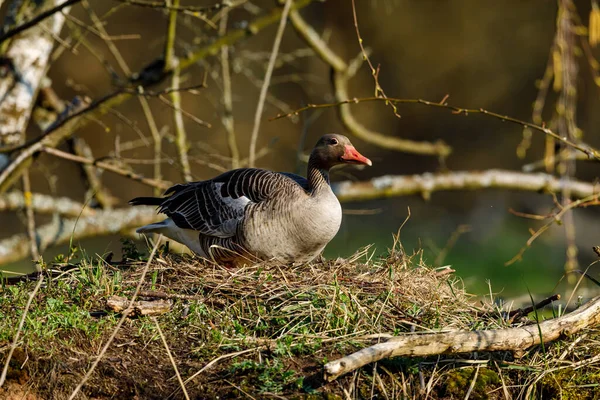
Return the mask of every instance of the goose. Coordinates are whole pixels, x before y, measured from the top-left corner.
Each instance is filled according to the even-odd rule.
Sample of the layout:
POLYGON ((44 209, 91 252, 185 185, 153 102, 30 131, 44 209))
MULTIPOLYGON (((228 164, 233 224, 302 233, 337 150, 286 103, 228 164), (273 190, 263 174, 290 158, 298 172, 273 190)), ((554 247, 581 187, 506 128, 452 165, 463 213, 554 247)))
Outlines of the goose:
POLYGON ((306 178, 290 173, 254 168, 240 168, 226 172, 212 179, 175 185, 165 191, 164 197, 138 197, 130 200, 129 205, 158 205, 158 212, 166 215, 168 219, 136 229, 138 234, 159 233, 186 246, 202 257, 226 265, 238 264, 250 261, 273 260, 285 263, 300 264, 310 262, 318 256, 338 232, 342 218, 342 207, 330 187, 329 171, 332 167, 343 164, 373 165, 371 161, 358 152, 347 137, 339 134, 326 134, 319 139, 309 157, 306 178))

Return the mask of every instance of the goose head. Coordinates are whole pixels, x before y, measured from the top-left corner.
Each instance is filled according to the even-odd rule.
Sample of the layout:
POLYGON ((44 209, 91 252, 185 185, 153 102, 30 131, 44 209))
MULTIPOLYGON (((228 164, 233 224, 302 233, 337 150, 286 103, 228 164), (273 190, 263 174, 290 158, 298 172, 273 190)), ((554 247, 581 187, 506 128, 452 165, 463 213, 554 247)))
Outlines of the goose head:
POLYGON ((327 170, 337 165, 344 164, 366 165, 371 166, 372 162, 358 152, 346 136, 339 134, 326 134, 320 138, 312 152, 310 158, 318 167, 327 170))

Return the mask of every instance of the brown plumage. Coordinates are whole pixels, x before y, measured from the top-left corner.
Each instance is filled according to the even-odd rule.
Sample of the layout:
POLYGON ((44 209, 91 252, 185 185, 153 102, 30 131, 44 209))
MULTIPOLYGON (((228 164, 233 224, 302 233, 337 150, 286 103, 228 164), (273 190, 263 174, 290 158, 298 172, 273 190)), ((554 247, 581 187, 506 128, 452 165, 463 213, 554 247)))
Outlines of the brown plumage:
POLYGON ((168 197, 139 197, 130 201, 130 205, 157 205, 159 212, 168 216, 167 220, 139 228, 137 233, 156 232, 184 244, 201 256, 220 262, 235 262, 273 259, 278 261, 301 263, 310 261, 316 257, 339 230, 342 215, 340 204, 329 186, 329 170, 338 164, 356 164, 371 165, 371 161, 358 153, 347 137, 336 134, 328 134, 320 138, 310 155, 307 172, 307 179, 291 173, 281 173, 255 168, 243 168, 230 171, 208 180, 175 185, 164 192, 168 197))

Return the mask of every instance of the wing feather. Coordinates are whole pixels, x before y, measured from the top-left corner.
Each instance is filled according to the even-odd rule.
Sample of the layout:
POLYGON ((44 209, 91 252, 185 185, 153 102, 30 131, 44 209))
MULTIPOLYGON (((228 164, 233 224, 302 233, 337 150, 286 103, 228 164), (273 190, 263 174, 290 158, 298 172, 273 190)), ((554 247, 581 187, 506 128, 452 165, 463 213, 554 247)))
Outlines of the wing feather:
POLYGON ((160 205, 159 212, 166 214, 181 228, 195 230, 205 235, 225 238, 234 236, 240 223, 245 216, 246 208, 250 205, 259 203, 269 199, 278 191, 287 188, 301 192, 306 190, 305 185, 301 177, 290 174, 282 174, 261 169, 245 168, 227 172, 211 180, 174 185, 164 193, 169 194, 160 205))

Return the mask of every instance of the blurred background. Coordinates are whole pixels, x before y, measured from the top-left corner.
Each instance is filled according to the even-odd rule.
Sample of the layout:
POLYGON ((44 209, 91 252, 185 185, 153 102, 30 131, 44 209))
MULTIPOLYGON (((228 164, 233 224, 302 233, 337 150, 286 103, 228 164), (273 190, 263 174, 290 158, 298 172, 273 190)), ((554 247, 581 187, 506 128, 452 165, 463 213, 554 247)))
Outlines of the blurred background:
MULTIPOLYGON (((555 44, 560 6, 566 6, 578 24, 572 49, 577 61, 575 119, 586 143, 600 148, 598 132, 600 89, 594 81, 596 67, 579 44, 588 41, 586 29, 593 1, 551 2, 543 0, 491 2, 472 0, 439 1, 435 0, 357 0, 356 9, 361 36, 375 66, 380 65, 379 83, 389 97, 423 99, 438 102, 448 95, 447 103, 459 107, 482 108, 525 121, 532 121, 533 106, 555 44)), ((257 166, 282 171, 304 171, 305 163, 297 157, 299 145, 306 154, 324 132, 346 133, 359 151, 373 161, 373 167, 360 170, 350 167, 335 171, 331 180, 366 180, 383 175, 402 175, 497 168, 520 171, 524 165, 544 159, 547 142, 542 132, 532 132, 531 146, 521 158, 516 152, 524 136, 523 127, 480 114, 456 115, 449 110, 414 104, 398 104, 399 119, 383 102, 368 102, 350 106, 355 118, 370 129, 389 136, 424 141, 444 140, 454 150, 444 163, 436 156, 416 155, 383 149, 352 135, 342 126, 335 108, 309 110, 293 117, 268 121, 272 117, 314 103, 334 102, 330 67, 319 58, 288 23, 262 118, 257 166)), ((420 196, 398 197, 343 204, 345 213, 341 231, 325 251, 328 258, 347 257, 368 244, 376 255, 386 253, 410 209, 410 218, 401 230, 401 240, 407 253, 422 250, 427 264, 451 265, 472 293, 483 295, 492 291, 510 299, 530 292, 541 295, 568 290, 565 278, 566 247, 564 226, 555 225, 536 241, 519 262, 505 266, 542 223, 510 214, 509 209, 532 214, 550 214, 555 207, 552 195, 492 189, 475 191, 434 192, 427 202, 420 196), (439 255, 452 242, 444 258, 439 255)), ((125 75, 102 37, 92 31, 91 9, 100 19, 131 71, 138 71, 163 53, 168 14, 164 9, 137 6, 118 1, 90 0, 71 8, 60 38, 83 34, 86 42, 64 50, 52 63, 48 72, 55 93, 66 101, 78 95, 97 99, 116 89, 111 69, 124 79, 125 75)), ((184 118, 193 178, 202 181, 232 167, 224 123, 222 64, 219 51, 182 72, 181 86, 199 85, 206 78, 206 88, 182 92, 182 108, 197 119, 184 118)), ((141 104, 133 98, 76 133, 90 145, 95 158, 117 155, 135 171, 151 178, 153 172, 153 149, 139 138, 151 134, 141 104)), ((276 29, 276 24, 229 47, 234 130, 242 161, 247 157, 257 100, 276 29)), ((330 0, 311 4, 300 12, 343 60, 350 61, 360 55, 350 0, 330 0)), ((65 195, 83 203, 88 200, 78 164, 41 154, 31 170, 33 192, 65 195)), ((219 37, 217 10, 205 16, 179 13, 175 54, 181 58, 219 37)), ((159 132, 163 135, 163 178, 177 183, 183 179, 175 157, 173 110, 157 97, 147 98, 159 132)), ((592 207, 573 211, 580 268, 584 269, 597 258, 591 247, 600 244, 598 211, 592 207)), ((105 171, 101 181, 116 200, 114 207, 127 207, 127 199, 152 194, 152 188, 105 171)), ((239 28, 279 6, 272 0, 239 1, 229 12, 228 30, 239 28)), ((375 86, 370 69, 364 64, 349 84, 350 97, 373 97, 375 86)), ((89 255, 121 251, 119 235, 83 240, 80 244, 89 255)), ((0 213, 0 241, 25 231, 23 212, 0 213)), ((544 121, 553 120, 562 88, 550 85, 542 117, 544 121)), ((597 178, 598 165, 592 162, 577 161, 575 178, 593 183, 597 178)), ((0 266, 3 271, 28 271, 33 268, 30 259, 0 266)), ((45 260, 68 251, 67 244, 45 250, 45 260)), ((182 1, 180 5, 211 6, 215 1, 182 1)), ((27 133, 30 138, 40 135, 40 129, 31 123, 27 133)), ((50 216, 36 215, 38 225, 50 221, 50 216)), ((600 49, 589 47, 591 56, 600 56, 600 49)), ((169 80, 152 89, 169 88, 169 80)), ((582 282, 592 292, 600 290, 582 282)), ((597 276, 597 266, 588 271, 597 276)))

